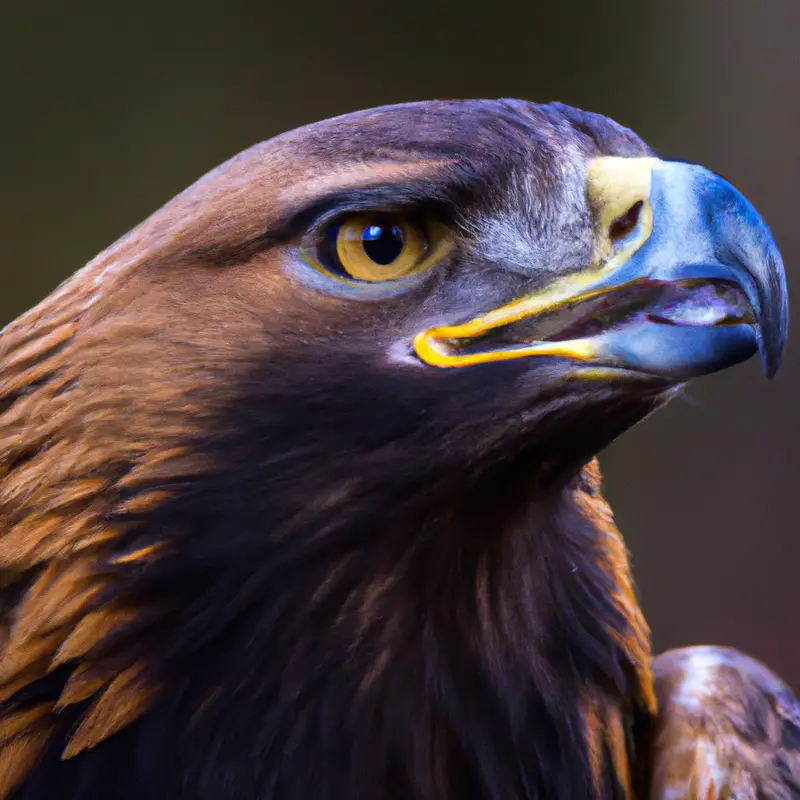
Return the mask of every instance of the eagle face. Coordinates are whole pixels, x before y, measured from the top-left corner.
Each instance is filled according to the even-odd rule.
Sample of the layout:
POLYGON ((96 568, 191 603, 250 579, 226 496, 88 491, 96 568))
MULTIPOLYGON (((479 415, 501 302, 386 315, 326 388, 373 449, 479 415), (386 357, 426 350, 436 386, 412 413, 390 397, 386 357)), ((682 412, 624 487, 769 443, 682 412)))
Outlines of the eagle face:
POLYGON ((684 381, 760 354, 769 375, 777 369, 787 330, 786 285, 779 254, 765 224, 737 189, 701 167, 658 159, 635 134, 602 117, 562 106, 506 101, 416 103, 366 111, 301 128, 250 149, 208 174, 96 259, 2 334, 0 606, 0 783, 19 798, 103 796, 119 785, 147 797, 426 798, 630 797, 634 780, 629 739, 655 709, 647 627, 636 603, 623 544, 600 495, 593 454, 676 392, 684 381))
MULTIPOLYGON (((729 366, 760 350, 768 374, 777 370, 787 325, 786 287, 780 257, 769 232, 747 200, 725 180, 697 166, 659 160, 634 134, 603 118, 557 105, 541 107, 514 101, 410 104, 353 114, 291 132, 245 154, 191 190, 184 201, 208 221, 192 235, 206 239, 191 257, 195 265, 205 257, 224 273, 248 273, 262 285, 247 294, 242 314, 260 328, 254 348, 252 386, 270 386, 261 408, 274 408, 279 395, 291 414, 307 405, 305 418, 336 426, 348 438, 326 446, 327 452, 361 450, 371 459, 382 447, 406 441, 411 453, 434 464, 437 450, 452 464, 474 463, 535 440, 562 441, 567 462, 578 463, 671 395, 683 380, 729 366), (232 192, 232 173, 245 185, 232 192)), ((308 438, 332 436, 309 423, 308 438)))

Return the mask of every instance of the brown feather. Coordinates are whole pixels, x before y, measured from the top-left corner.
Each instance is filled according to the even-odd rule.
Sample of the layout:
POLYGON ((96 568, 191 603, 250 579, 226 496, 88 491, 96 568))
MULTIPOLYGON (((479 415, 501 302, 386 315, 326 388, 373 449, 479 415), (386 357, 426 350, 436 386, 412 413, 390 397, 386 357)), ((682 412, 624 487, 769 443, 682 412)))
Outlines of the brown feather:
POLYGON ((89 699, 98 692, 113 679, 113 675, 101 672, 89 665, 82 664, 74 669, 63 689, 55 706, 55 710, 60 710, 69 706, 89 699))
POLYGON ((39 726, 28 731, 17 735, 4 743, 0 749, 0 800, 5 800, 30 770, 34 768, 39 757, 47 743, 49 736, 47 728, 39 726))
POLYGON ((730 648, 697 647, 670 651, 656 659, 655 671, 660 710, 653 739, 651 798, 657 800, 679 797, 689 800, 760 800, 789 800, 800 796, 800 705, 786 685, 762 664, 730 648))
MULTIPOLYGON (((22 690, 44 676, 47 672, 49 667, 49 656, 44 657, 25 668, 20 670, 9 680, 0 683, 0 702, 4 702, 18 692, 22 690)), ((0 714, 0 724, 2 724, 2 717, 0 714)))
POLYGON ((25 646, 16 647, 9 645, 3 653, 3 657, 0 661, 0 685, 13 681, 25 671, 29 669, 34 669, 39 665, 37 676, 43 675, 47 672, 46 664, 64 639, 64 632, 56 631, 47 635, 26 641, 25 646))
POLYGON ((94 576, 91 562, 84 559, 77 559, 66 563, 61 570, 55 570, 52 564, 40 575, 17 608, 16 616, 7 646, 9 652, 26 646, 29 639, 51 633, 74 618, 103 588, 103 581, 92 581, 94 576))
POLYGON ((111 634, 117 632, 131 621, 135 616, 135 611, 128 609, 117 609, 112 606, 108 606, 89 613, 78 622, 53 655, 51 663, 52 667, 58 666, 67 662, 80 659, 105 638, 111 634))
POLYGON ((638 701, 651 713, 655 713, 657 705, 651 668, 650 630, 636 596, 627 548, 621 534, 615 525, 612 511, 602 495, 602 483, 598 462, 596 458, 584 469, 582 489, 574 494, 576 507, 591 522, 597 533, 598 543, 595 555, 602 572, 608 576, 607 589, 620 614, 626 621, 629 635, 623 639, 615 629, 611 632, 628 657, 636 672, 635 686, 639 693, 638 701))
POLYGON ((156 690, 143 679, 143 665, 136 664, 118 675, 102 693, 90 710, 85 714, 78 728, 72 736, 63 753, 63 759, 71 758, 85 749, 90 748, 119 730, 140 715, 154 694, 156 690))
POLYGON ((6 743, 11 739, 29 731, 33 727, 35 723, 39 722, 49 714, 52 710, 50 704, 46 703, 30 707, 22 711, 7 715, 3 720, 3 724, 0 727, 0 743, 6 743))

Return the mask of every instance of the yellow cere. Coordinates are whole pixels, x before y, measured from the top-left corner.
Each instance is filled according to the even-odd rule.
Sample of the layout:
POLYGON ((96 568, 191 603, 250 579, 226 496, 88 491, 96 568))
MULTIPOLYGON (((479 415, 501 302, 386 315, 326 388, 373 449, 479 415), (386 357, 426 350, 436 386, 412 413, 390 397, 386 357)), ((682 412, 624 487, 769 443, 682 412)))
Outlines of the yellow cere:
POLYGON ((557 342, 533 342, 527 346, 460 354, 448 342, 473 338, 523 319, 555 311, 567 305, 588 300, 608 291, 607 278, 627 261, 651 235, 653 222, 649 198, 652 170, 661 161, 651 158, 628 158, 604 157, 590 161, 587 174, 587 192, 590 205, 597 220, 595 258, 585 271, 558 279, 542 291, 526 296, 460 325, 434 328, 421 332, 415 337, 414 348, 419 358, 430 365, 440 367, 458 367, 531 356, 557 356, 587 361, 598 354, 588 339, 557 342), (617 244, 610 235, 614 221, 626 214, 637 203, 641 203, 635 233, 617 244))
POLYGON ((653 168, 662 162, 657 158, 647 158, 601 157, 593 160, 589 163, 587 173, 587 189, 589 202, 595 215, 600 242, 604 239, 614 220, 619 218, 639 201, 647 206, 650 193, 653 168))

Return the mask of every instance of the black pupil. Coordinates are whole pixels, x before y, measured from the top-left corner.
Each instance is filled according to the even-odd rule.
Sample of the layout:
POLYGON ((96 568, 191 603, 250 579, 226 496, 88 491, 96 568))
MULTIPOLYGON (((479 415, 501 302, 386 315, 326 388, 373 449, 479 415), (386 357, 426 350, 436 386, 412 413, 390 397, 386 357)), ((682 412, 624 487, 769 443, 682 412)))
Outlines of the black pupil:
POLYGON ((374 262, 382 266, 391 264, 400 256, 404 245, 402 229, 398 226, 379 221, 375 221, 366 227, 362 234, 362 246, 367 256, 374 262))

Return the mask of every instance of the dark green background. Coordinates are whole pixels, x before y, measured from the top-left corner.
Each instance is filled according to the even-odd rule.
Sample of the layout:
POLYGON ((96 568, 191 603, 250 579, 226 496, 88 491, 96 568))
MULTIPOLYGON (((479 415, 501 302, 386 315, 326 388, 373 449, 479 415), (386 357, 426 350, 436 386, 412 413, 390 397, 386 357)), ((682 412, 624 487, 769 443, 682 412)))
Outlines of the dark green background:
MULTIPOLYGON (((700 162, 732 178, 770 222, 784 255, 791 289, 800 303, 800 204, 797 197, 800 180, 800 2, 794 0, 645 0, 639 2, 410 3, 130 3, 6 0, 0 13, 0 231, 2 238, 0 317, 8 321, 203 172, 248 145, 299 124, 358 108, 404 100, 459 96, 516 96, 541 101, 556 99, 607 114, 634 128, 664 154, 700 162)), ((698 382, 683 400, 635 429, 604 455, 608 492, 634 555, 636 575, 658 647, 703 642, 735 644, 765 659, 800 688, 798 483, 800 347, 792 334, 783 371, 773 384, 765 383, 755 362, 698 382)))

